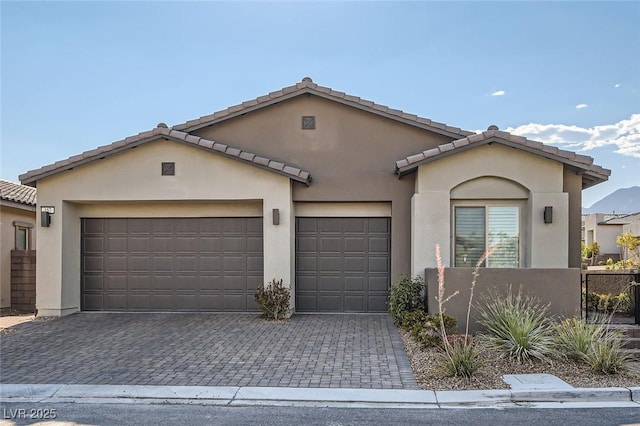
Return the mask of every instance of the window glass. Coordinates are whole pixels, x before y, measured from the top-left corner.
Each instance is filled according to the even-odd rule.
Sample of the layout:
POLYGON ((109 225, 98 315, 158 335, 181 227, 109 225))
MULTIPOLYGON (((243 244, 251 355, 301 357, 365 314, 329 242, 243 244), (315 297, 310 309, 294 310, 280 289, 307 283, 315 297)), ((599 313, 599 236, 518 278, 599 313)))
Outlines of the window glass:
POLYGON ((488 229, 487 237, 488 243, 488 247, 494 247, 494 251, 487 260, 487 267, 519 267, 519 210, 517 206, 490 206, 487 213, 488 229))
POLYGON ((455 207, 455 258, 454 262, 456 267, 474 267, 485 250, 485 211, 484 207, 455 207))
POLYGON ((27 250, 28 248, 28 229, 23 227, 16 227, 16 241, 15 248, 18 250, 27 250))
POLYGON ((488 247, 493 247, 494 251, 485 262, 484 266, 497 268, 502 267, 519 267, 520 263, 519 254, 519 208, 515 206, 474 206, 470 207, 455 207, 454 213, 455 217, 455 228, 454 267, 475 267, 479 259, 488 247))

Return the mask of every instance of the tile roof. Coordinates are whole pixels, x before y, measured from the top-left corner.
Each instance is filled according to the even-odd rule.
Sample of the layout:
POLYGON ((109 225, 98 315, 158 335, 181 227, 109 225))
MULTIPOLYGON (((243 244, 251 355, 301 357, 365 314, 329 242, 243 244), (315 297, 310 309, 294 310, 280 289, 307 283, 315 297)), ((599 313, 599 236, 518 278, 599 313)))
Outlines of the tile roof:
POLYGON ((437 122, 382 105, 326 87, 320 86, 312 81, 310 77, 305 77, 301 82, 242 103, 190 121, 173 126, 173 129, 189 132, 268 106, 278 102, 305 94, 311 94, 372 113, 451 137, 456 138, 472 135, 472 132, 437 122))
POLYGON ((640 221, 640 212, 635 212, 637 213, 628 214, 610 215, 606 215, 603 221, 598 224, 605 225, 609 224, 612 225, 624 225, 635 222, 640 221))
POLYGON ((263 157, 232 147, 180 131, 167 128, 166 124, 160 123, 156 128, 124 139, 83 153, 41 168, 27 172, 19 177, 23 184, 32 184, 43 178, 116 153, 148 142, 160 139, 172 140, 192 145, 210 152, 289 177, 294 180, 309 185, 311 181, 310 173, 293 166, 267 158, 263 157))
POLYGON ((4 200, 32 206, 36 206, 36 197, 37 189, 32 187, 15 183, 5 180, 0 179, 0 199, 4 200))
POLYGON ((561 162, 582 171, 583 175, 583 189, 607 180, 610 175, 611 171, 594 164, 591 157, 564 150, 519 136, 513 135, 507 132, 496 130, 487 130, 487 131, 471 135, 455 141, 432 148, 396 161, 396 175, 401 176, 414 172, 420 165, 475 147, 495 142, 519 149, 554 160, 561 162))

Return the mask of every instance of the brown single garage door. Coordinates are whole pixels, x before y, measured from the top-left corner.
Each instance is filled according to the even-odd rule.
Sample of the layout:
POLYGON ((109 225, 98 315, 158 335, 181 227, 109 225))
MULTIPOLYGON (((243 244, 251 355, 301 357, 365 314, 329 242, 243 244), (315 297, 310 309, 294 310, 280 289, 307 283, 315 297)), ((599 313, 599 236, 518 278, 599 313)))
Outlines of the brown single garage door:
POLYGON ((390 218, 318 218, 298 217, 296 221, 296 312, 385 312, 390 280, 390 218))
POLYGON ((109 218, 105 219, 85 218, 82 222, 82 270, 81 289, 82 311, 257 311, 254 299, 255 288, 263 282, 263 243, 262 218, 109 218))

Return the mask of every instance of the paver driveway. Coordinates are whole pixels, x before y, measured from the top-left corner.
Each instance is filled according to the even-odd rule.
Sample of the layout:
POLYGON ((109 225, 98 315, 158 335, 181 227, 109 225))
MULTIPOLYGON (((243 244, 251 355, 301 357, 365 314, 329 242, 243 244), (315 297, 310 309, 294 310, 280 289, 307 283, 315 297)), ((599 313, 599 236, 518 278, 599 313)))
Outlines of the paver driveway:
POLYGON ((35 321, 15 326, 14 330, 0 337, 0 383, 35 383, 157 385, 253 386, 380 388, 419 389, 412 372, 399 335, 389 315, 296 315, 285 323, 269 323, 254 315, 204 314, 158 314, 80 313, 49 321, 35 321))

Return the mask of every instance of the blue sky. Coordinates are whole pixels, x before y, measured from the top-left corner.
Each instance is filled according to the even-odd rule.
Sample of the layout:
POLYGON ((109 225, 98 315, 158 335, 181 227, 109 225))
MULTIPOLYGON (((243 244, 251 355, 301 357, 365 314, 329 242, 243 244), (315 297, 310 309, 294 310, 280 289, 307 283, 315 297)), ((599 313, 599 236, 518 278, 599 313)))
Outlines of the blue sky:
POLYGON ((177 124, 268 93, 311 76, 315 83, 467 130, 483 130, 493 123, 502 129, 594 157, 596 163, 613 171, 610 181, 583 192, 583 206, 588 206, 617 188, 640 185, 640 2, 155 2, 1 2, 1 123, 0 178, 16 181, 19 174, 154 127, 159 122, 177 124))

